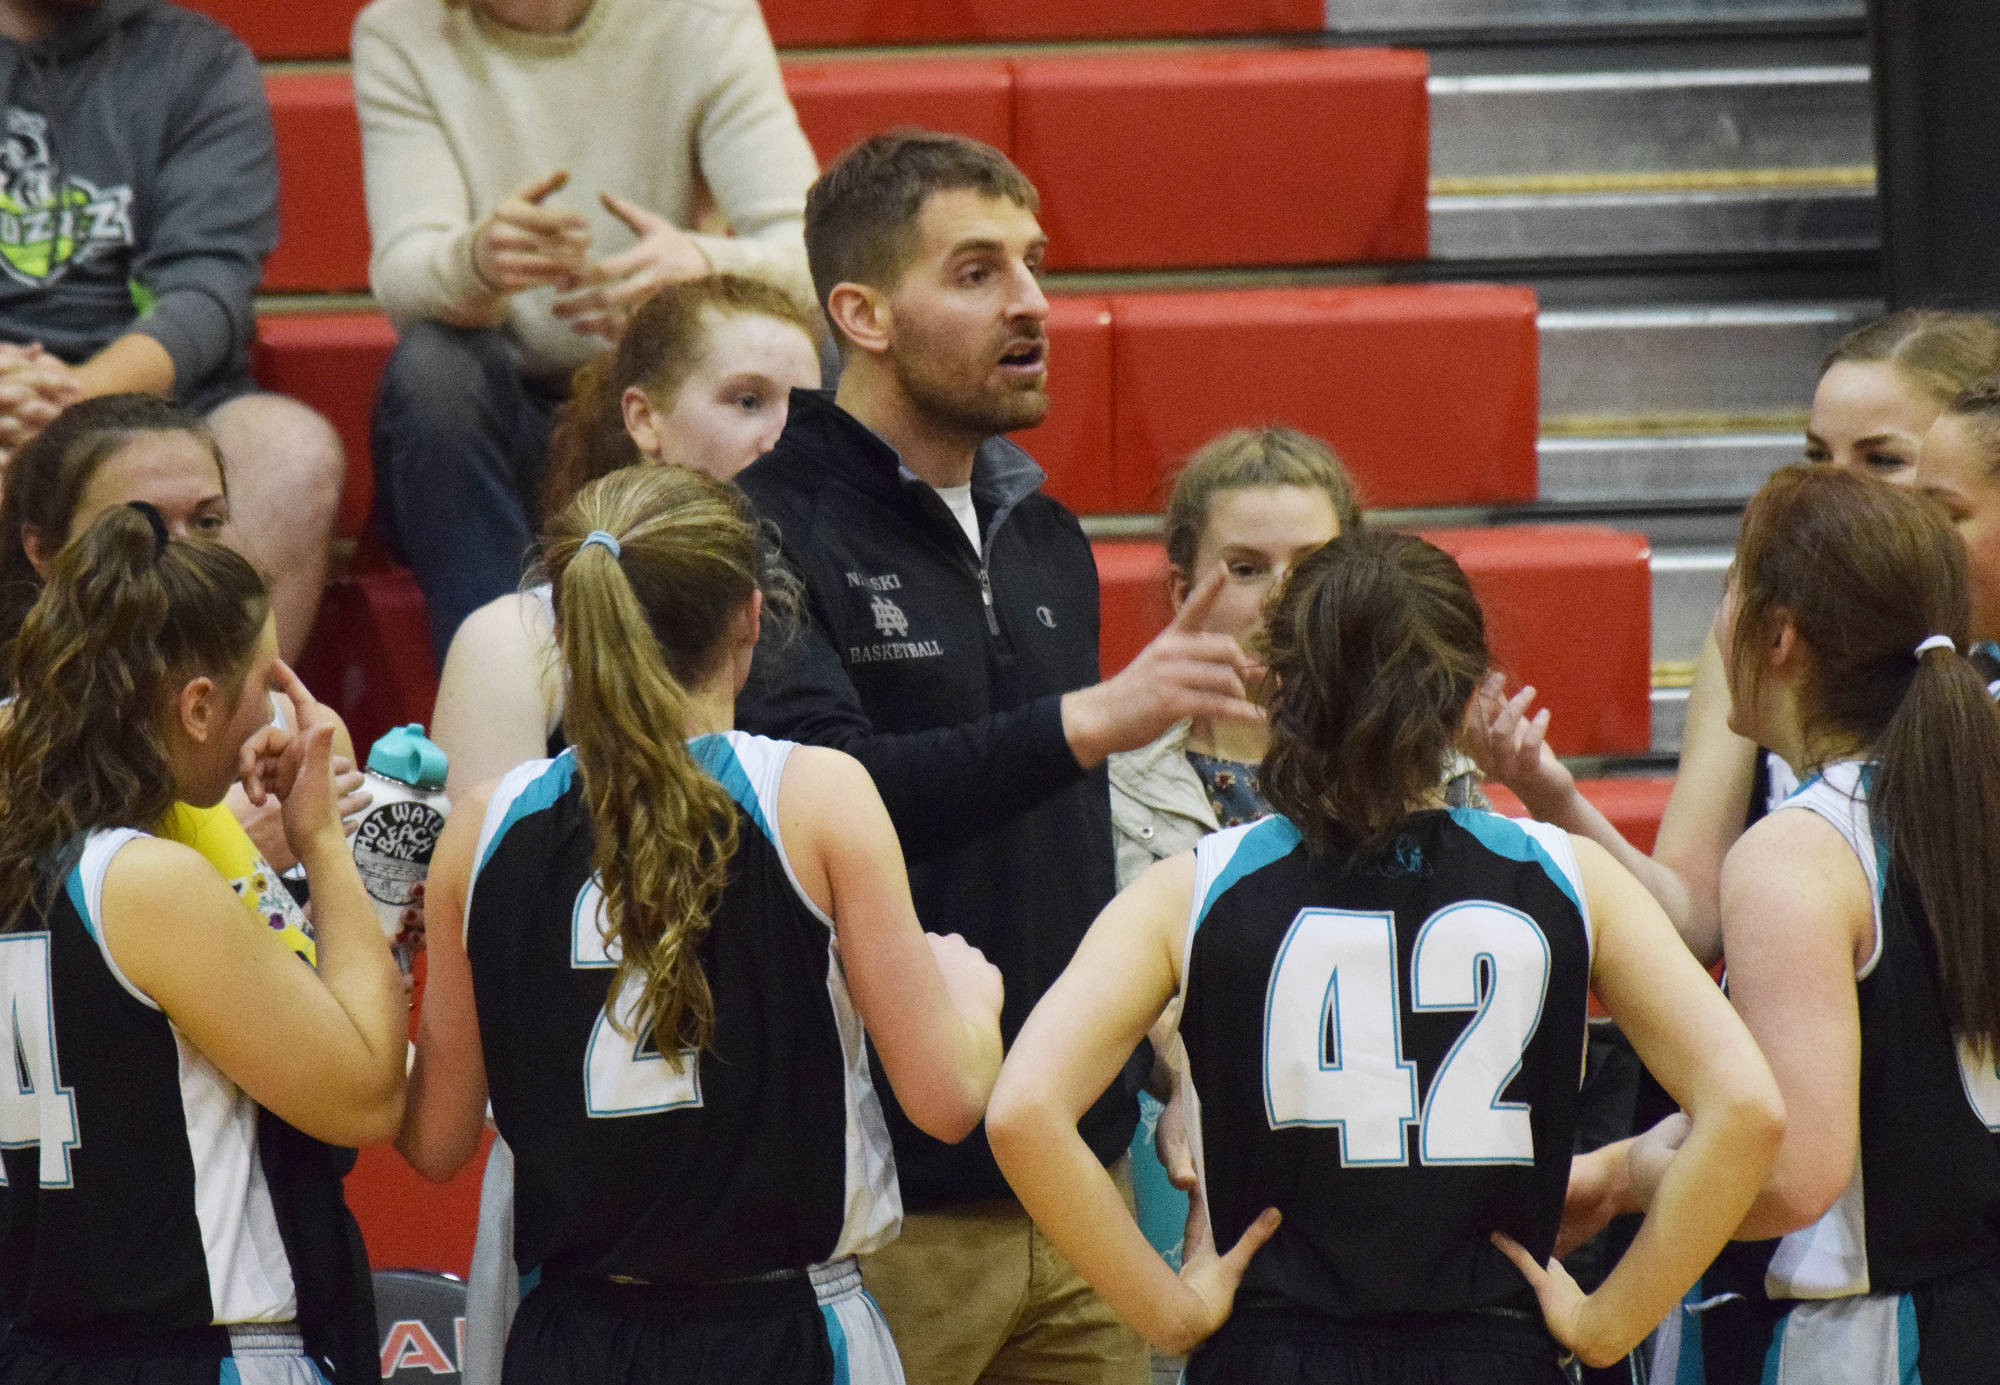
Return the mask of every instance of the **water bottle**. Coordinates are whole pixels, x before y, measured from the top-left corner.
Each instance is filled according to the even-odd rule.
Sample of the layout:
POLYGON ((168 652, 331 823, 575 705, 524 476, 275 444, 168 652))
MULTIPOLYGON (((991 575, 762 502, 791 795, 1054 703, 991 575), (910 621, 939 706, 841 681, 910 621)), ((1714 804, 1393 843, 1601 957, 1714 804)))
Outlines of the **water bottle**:
POLYGON ((372 746, 365 769, 365 787, 373 799, 350 840, 355 864, 400 968, 407 974, 420 945, 424 885, 432 855, 450 807, 444 792, 448 761, 442 749, 426 737, 421 724, 408 724, 388 732, 372 746))

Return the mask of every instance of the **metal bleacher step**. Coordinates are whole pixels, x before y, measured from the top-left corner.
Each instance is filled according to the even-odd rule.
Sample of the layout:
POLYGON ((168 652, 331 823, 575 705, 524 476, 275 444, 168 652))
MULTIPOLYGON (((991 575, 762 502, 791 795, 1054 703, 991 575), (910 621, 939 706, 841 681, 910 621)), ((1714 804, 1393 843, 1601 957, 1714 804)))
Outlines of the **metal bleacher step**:
POLYGON ((1618 70, 1436 73, 1431 78, 1431 255, 1435 260, 1464 262, 1718 255, 1866 252, 1879 244, 1867 67, 1852 62, 1675 69, 1650 66, 1618 70))
POLYGON ((1598 438, 1692 434, 1795 432, 1802 424, 1821 359, 1840 339, 1880 309, 1879 303, 1857 301, 1715 303, 1546 310, 1540 314, 1542 433, 1547 437, 1598 438))
POLYGON ((1598 33, 1650 28, 1711 26, 1860 24, 1864 18, 1863 0, 1326 0, 1326 28, 1341 35, 1398 35, 1412 42, 1452 35, 1534 32, 1544 34, 1570 32, 1598 33))

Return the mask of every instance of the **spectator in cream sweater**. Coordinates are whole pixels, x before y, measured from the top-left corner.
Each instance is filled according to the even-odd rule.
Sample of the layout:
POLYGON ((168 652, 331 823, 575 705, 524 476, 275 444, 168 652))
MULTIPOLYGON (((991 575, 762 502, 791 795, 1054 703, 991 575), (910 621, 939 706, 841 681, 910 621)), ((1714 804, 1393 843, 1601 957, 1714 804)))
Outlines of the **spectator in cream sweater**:
POLYGON ((634 304, 656 287, 720 270, 762 278, 811 300, 801 232, 804 196, 817 168, 782 86, 773 48, 754 0, 375 0, 356 19, 352 49, 372 240, 371 287, 402 333, 376 401, 374 449, 380 503, 388 531, 411 563, 430 605, 434 652, 440 659, 466 613, 518 585, 554 411, 576 366, 614 339, 634 304))

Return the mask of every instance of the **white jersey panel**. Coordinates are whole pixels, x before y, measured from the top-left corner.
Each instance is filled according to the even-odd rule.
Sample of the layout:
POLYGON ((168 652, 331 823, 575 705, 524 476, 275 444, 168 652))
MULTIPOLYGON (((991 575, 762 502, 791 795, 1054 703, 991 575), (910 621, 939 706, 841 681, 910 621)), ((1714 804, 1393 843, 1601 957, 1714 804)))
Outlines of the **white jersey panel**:
POLYGON ((195 1181, 196 1206, 217 1323, 286 1322, 297 1318, 297 1302, 292 1274, 277 1223, 258 1149, 256 1104, 175 1029, 174 1035, 180 1056, 180 1087, 195 1181))
MULTIPOLYGON (((1765 1289, 1773 1299, 1829 1299, 1869 1293, 1870 1277, 1866 1251, 1866 1220, 1861 1168, 1858 1159, 1851 1180, 1839 1199, 1817 1222, 1781 1238, 1766 1273, 1765 1289)), ((1792 792, 1777 809, 1810 811, 1834 827, 1853 850, 1864 871, 1871 895, 1873 938, 1868 961, 1857 971, 1857 980, 1868 976, 1881 956, 1883 934, 1882 893, 1887 849, 1874 835, 1867 800, 1869 768, 1863 761, 1844 761, 1827 766, 1792 792)), ((1774 764, 1773 785, 1778 782, 1774 764)))

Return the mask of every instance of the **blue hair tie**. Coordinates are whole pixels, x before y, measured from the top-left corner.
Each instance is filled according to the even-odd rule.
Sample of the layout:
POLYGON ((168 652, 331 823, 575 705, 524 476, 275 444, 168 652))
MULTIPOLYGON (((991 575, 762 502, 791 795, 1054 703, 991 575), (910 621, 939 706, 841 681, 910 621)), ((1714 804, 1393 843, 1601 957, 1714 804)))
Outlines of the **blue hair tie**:
POLYGON ((578 548, 579 555, 583 549, 593 546, 601 546, 608 550, 615 560, 621 556, 622 550, 618 539, 609 532, 601 530, 592 530, 584 539, 578 548))

